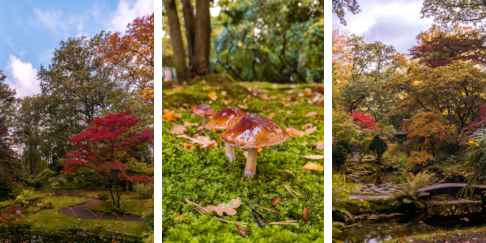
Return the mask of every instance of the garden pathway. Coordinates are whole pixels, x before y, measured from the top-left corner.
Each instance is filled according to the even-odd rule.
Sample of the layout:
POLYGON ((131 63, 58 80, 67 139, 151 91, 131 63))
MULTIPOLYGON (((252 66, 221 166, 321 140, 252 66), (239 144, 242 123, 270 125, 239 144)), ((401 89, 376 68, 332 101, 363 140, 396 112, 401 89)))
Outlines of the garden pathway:
POLYGON ((145 220, 142 217, 134 216, 122 216, 118 217, 113 215, 105 215, 101 213, 89 210, 89 208, 98 205, 102 203, 102 201, 97 199, 91 198, 81 197, 87 201, 87 203, 80 205, 74 206, 63 209, 58 213, 68 216, 76 218, 89 219, 103 220, 126 221, 137 221, 141 222, 145 220))

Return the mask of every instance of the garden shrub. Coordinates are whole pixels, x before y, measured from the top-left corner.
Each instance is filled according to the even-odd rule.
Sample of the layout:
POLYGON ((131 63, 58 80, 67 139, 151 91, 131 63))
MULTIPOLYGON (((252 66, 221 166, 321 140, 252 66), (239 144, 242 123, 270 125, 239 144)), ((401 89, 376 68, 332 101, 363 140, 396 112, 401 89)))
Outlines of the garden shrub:
POLYGON ((102 192, 98 194, 97 197, 99 200, 106 201, 110 199, 110 194, 107 192, 102 192))
POLYGON ((332 149, 332 161, 333 169, 337 170, 338 171, 340 170, 342 165, 344 165, 345 162, 347 157, 347 149, 339 145, 338 146, 334 146, 336 147, 332 149))
POLYGON ((150 185, 143 183, 135 183, 133 187, 134 191, 137 192, 141 199, 149 199, 153 197, 154 192, 154 188, 150 185))
POLYGON ((339 140, 336 144, 336 146, 341 146, 346 149, 348 155, 352 153, 354 148, 354 146, 347 141, 345 140, 339 140))
POLYGON ((12 207, 10 208, 5 210, 0 213, 0 228, 17 229, 24 228, 28 228, 29 224, 25 217, 23 213, 24 209, 23 207, 12 207))
POLYGON ((369 150, 370 150, 376 155, 378 160, 380 160, 382 156, 386 151, 388 146, 384 140, 382 139, 377 135, 376 135, 371 142, 369 146, 369 150))
POLYGON ((17 196, 17 197, 14 201, 16 205, 19 205, 27 210, 28 212, 35 213, 43 209, 52 208, 53 206, 52 201, 49 199, 44 195, 37 193, 32 190, 25 190, 17 196))

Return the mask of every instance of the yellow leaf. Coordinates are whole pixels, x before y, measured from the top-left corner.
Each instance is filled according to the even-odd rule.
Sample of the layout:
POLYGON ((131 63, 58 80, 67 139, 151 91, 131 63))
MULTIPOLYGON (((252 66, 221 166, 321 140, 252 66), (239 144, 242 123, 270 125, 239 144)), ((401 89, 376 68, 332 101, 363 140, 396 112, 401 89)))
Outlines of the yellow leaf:
POLYGON ((319 160, 324 159, 324 156, 322 155, 311 155, 299 156, 301 155, 297 156, 300 157, 313 160, 319 160))
POLYGON ((209 98, 214 101, 218 98, 216 94, 214 93, 216 92, 211 92, 213 93, 208 94, 209 98))
POLYGON ((309 162, 300 169, 305 170, 321 171, 324 170, 324 167, 317 164, 311 163, 313 162, 309 162))
POLYGON ((210 88, 210 86, 207 86, 203 87, 203 90, 208 91, 210 88))

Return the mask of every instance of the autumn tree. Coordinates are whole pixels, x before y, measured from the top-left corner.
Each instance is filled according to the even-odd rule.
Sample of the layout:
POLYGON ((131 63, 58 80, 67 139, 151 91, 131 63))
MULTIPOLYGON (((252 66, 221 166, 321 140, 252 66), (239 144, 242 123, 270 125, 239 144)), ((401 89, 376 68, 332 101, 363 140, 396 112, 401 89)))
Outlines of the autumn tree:
POLYGON ((358 0, 332 0, 332 10, 333 14, 336 14, 340 20, 341 24, 346 25, 346 22, 344 18, 345 14, 345 11, 351 12, 352 14, 356 14, 360 12, 359 5, 357 1, 358 0))
POLYGON ((91 122, 92 127, 85 129, 82 133, 71 138, 71 142, 74 148, 67 157, 73 158, 66 162, 64 172, 67 173, 87 168, 96 171, 98 176, 105 180, 110 189, 110 194, 114 207, 120 209, 120 195, 123 181, 129 181, 133 183, 139 182, 148 183, 152 182, 152 178, 146 175, 138 176, 131 176, 127 174, 127 164, 130 160, 138 155, 137 148, 153 144, 154 134, 148 129, 139 132, 133 129, 141 120, 130 115, 131 111, 129 110, 118 114, 110 114, 103 118, 97 118, 91 122))
POLYGON ((108 40, 99 47, 99 51, 103 56, 102 60, 112 64, 120 68, 118 75, 125 79, 130 80, 137 85, 140 90, 146 89, 149 90, 153 90, 154 68, 154 14, 153 14, 134 19, 136 20, 128 24, 126 33, 123 36, 120 32, 116 32, 111 35, 108 40))
POLYGON ((452 24, 456 24, 461 23, 470 25, 471 24, 478 23, 486 18, 486 2, 482 0, 424 0, 423 6, 421 10, 422 18, 428 18, 432 17, 436 23, 442 26, 446 26, 452 24))
POLYGON ((479 30, 469 26, 456 26, 450 30, 440 30, 435 27, 433 27, 427 31, 420 33, 417 37, 418 45, 414 46, 410 49, 410 55, 411 59, 417 59, 421 63, 433 68, 450 64, 453 60, 472 60, 486 64, 486 55, 484 43, 486 39, 486 36, 481 34, 479 30))
POLYGON ((407 137, 409 141, 409 145, 415 150, 421 151, 423 150, 434 156, 438 151, 439 146, 448 142, 454 142, 457 134, 454 125, 450 125, 446 118, 442 114, 435 112, 421 112, 413 116, 410 122, 407 123, 405 128, 408 132, 407 137))
POLYGON ((385 83, 383 87, 387 91, 395 93, 402 92, 407 96, 396 105, 395 109, 410 114, 418 110, 445 114, 452 124, 456 124, 459 130, 465 127, 468 123, 472 121, 478 111, 480 106, 486 102, 483 92, 486 87, 486 74, 474 62, 454 61, 450 65, 431 68, 425 65, 413 64, 408 71, 395 76, 385 83))

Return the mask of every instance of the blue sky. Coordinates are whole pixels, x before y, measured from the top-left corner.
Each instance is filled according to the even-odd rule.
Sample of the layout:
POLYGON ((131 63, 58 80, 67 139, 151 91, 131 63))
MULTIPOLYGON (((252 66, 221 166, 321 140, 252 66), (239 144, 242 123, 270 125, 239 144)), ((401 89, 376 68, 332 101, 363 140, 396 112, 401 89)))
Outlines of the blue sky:
POLYGON ((17 98, 41 92, 36 75, 41 65, 48 66, 54 49, 59 47, 59 42, 69 37, 75 37, 83 35, 91 37, 103 30, 112 32, 117 31, 124 32, 128 23, 139 17, 150 14, 154 11, 154 0, 112 0, 54 1, 19 0, 15 1, 1 1, 2 14, 0 14, 0 68, 7 77, 7 83, 17 91, 17 98))

